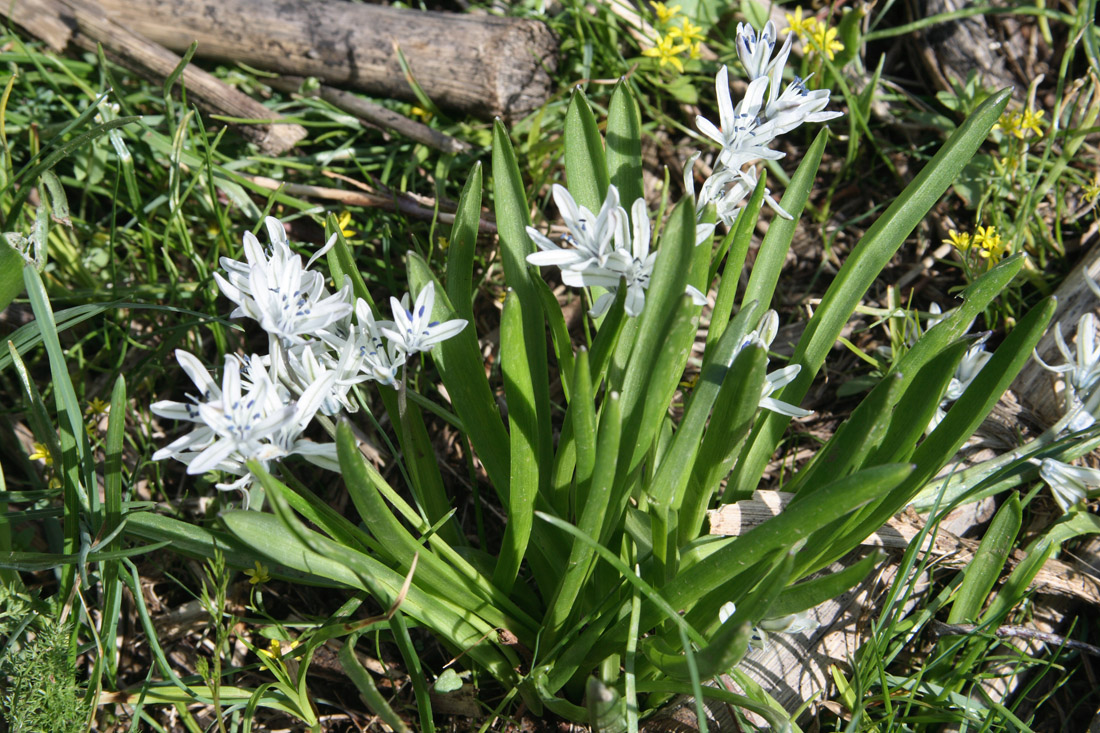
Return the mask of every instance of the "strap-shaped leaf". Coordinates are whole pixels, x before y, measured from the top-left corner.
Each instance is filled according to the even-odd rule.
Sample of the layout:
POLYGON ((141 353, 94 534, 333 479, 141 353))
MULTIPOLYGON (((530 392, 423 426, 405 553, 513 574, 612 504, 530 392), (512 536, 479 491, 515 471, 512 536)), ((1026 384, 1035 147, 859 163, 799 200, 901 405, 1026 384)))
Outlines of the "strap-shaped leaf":
POLYGON ((473 324, 473 266, 481 213, 482 187, 482 166, 479 160, 474 165, 461 192, 450 236, 450 245, 447 251, 446 278, 446 291, 457 315, 473 324))
POLYGON ((608 168, 604 152, 603 142, 594 116, 582 90, 578 87, 573 91, 565 121, 564 138, 566 179, 569 190, 577 204, 587 208, 594 213, 599 211, 606 196, 609 183, 608 168))
POLYGON ((770 306, 772 297, 786 260, 787 254, 814 181, 828 135, 828 128, 823 128, 818 134, 799 165, 781 200, 781 205, 794 219, 788 219, 777 216, 771 221, 754 263, 742 304, 757 300, 765 312, 770 306))
POLYGON ((616 86, 611 98, 606 129, 606 161, 611 184, 616 186, 624 206, 628 207, 637 199, 643 197, 642 183, 641 124, 640 113, 628 80, 622 79, 616 86))
MULTIPOLYGON (((912 231, 951 184, 985 139, 1007 104, 1011 91, 1006 89, 991 96, 952 134, 932 159, 863 236, 845 262, 804 331, 789 363, 803 366, 797 378, 775 397, 794 404, 802 400, 859 301, 912 231)), ((751 487, 757 484, 791 418, 770 412, 752 434, 750 451, 739 463, 735 476, 739 485, 751 487)))

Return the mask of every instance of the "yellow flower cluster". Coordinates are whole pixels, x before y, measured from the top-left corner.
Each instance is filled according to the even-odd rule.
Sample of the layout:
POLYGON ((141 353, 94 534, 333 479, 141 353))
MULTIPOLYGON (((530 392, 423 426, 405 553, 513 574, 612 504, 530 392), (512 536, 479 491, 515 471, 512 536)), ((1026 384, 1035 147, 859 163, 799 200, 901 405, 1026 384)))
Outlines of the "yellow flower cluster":
POLYGON ((1044 110, 1035 111, 1030 108, 1022 111, 1005 111, 992 129, 1002 131, 1005 135, 1010 135, 1022 140, 1026 139, 1031 133, 1040 138, 1043 134, 1040 122, 1044 115, 1044 110))
POLYGON ((793 33, 810 46, 810 50, 823 55, 830 61, 834 60, 836 53, 844 49, 844 44, 837 39, 838 31, 836 27, 829 27, 824 23, 811 16, 803 18, 803 8, 797 7, 794 14, 789 13, 785 16, 788 24, 787 33, 793 33))
POLYGON ((1003 240, 1000 234, 996 230, 996 226, 977 226, 973 235, 966 232, 958 232, 953 229, 949 231, 949 238, 942 241, 953 246, 960 252, 965 254, 974 251, 978 257, 988 260, 992 263, 999 261, 1009 250, 1009 244, 1003 240))
POLYGON ((641 51, 644 56, 659 59, 659 66, 671 65, 678 71, 682 73, 684 69, 681 54, 687 52, 689 59, 700 59, 700 47, 705 35, 701 26, 694 25, 687 17, 680 18, 679 25, 674 22, 681 11, 681 5, 668 6, 662 2, 652 2, 653 8, 659 24, 664 30, 658 38, 655 46, 641 51))

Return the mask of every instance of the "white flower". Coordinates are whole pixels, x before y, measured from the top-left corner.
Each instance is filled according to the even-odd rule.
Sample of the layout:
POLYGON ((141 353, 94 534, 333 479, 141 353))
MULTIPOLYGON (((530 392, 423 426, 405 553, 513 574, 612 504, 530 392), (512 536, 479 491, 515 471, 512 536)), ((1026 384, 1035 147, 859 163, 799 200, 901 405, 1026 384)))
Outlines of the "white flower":
POLYGON ((247 264, 225 258, 220 261, 228 277, 215 273, 214 277, 222 292, 239 306, 231 313, 231 317, 247 316, 259 322, 266 332, 293 345, 301 344, 351 312, 350 283, 333 296, 324 290, 324 278, 320 273, 309 271, 309 267, 336 242, 335 234, 303 267, 300 256, 292 252, 281 223, 272 217, 266 217, 265 222, 271 244, 270 256, 264 253, 255 236, 248 232, 244 235, 244 246, 247 264))
POLYGON ((199 395, 193 396, 189 395, 190 402, 183 403, 169 400, 159 401, 151 404, 150 409, 153 414, 170 419, 195 423, 195 429, 155 452, 152 456, 153 460, 162 460, 166 458, 178 458, 181 454, 201 451, 211 444, 216 436, 213 430, 202 421, 197 407, 201 403, 221 399, 221 388, 210 376, 207 370, 197 358, 188 352, 178 349, 175 352, 177 360, 188 376, 199 390, 199 395))
POLYGON ((781 73, 790 52, 794 34, 790 34, 775 59, 771 58, 777 38, 776 27, 770 19, 758 36, 752 26, 746 23, 738 23, 736 34, 737 53, 751 81, 777 70, 781 73))
MULTIPOLYGON (((806 417, 814 413, 771 397, 770 395, 786 386, 796 378, 802 366, 797 364, 785 367, 766 375, 758 406, 790 417, 806 417)), ((749 333, 743 338, 734 355, 751 345, 768 351, 778 332, 779 323, 777 311, 769 309, 761 318, 757 329, 749 333)), ((727 367, 733 363, 731 359, 727 367)))
POLYGON ((1066 387, 1063 402, 1067 414, 1074 410, 1077 414, 1071 419, 1069 428, 1072 432, 1088 428, 1095 422, 1094 416, 1085 408, 1100 382, 1100 348, 1096 336, 1097 318, 1091 313, 1085 313, 1078 321, 1075 348, 1070 348, 1064 338, 1059 323, 1055 327, 1055 339, 1057 347, 1067 363, 1057 366, 1048 365, 1034 351, 1033 356, 1038 363, 1047 370, 1063 375, 1066 387))
POLYGON ((609 254, 603 267, 593 264, 582 270, 562 270, 562 282, 572 287, 603 287, 609 290, 599 297, 589 313, 593 317, 601 317, 614 301, 621 280, 625 279, 627 291, 624 307, 627 314, 633 317, 640 314, 645 304, 645 295, 656 258, 656 252, 650 252, 651 229, 644 199, 638 198, 632 206, 630 221, 621 208, 617 227, 614 234, 615 250, 609 254))
POLYGON ((1079 467, 1049 458, 1045 458, 1041 461, 1039 475, 1050 487, 1055 500, 1064 512, 1068 512, 1070 508, 1086 498, 1090 490, 1100 488, 1100 470, 1083 467, 1079 467))
POLYGON ((720 162, 728 167, 736 169, 753 160, 764 159, 781 159, 785 154, 767 147, 774 137, 758 134, 757 129, 762 122, 758 115, 764 101, 764 95, 769 81, 767 77, 761 77, 750 82, 744 99, 734 108, 729 88, 727 67, 723 66, 716 76, 716 94, 719 107, 720 125, 716 126, 700 114, 696 119, 697 128, 705 135, 721 145, 720 162))
POLYGON ((959 399, 993 355, 984 349, 984 345, 990 334, 987 332, 965 353, 949 382, 943 398, 938 406, 926 431, 931 432, 945 418, 948 405, 959 399))
POLYGON ((454 319, 443 322, 431 321, 432 310, 434 303, 434 282, 428 282, 418 295, 412 311, 408 310, 409 294, 405 294, 401 301, 391 297, 390 301, 394 319, 393 327, 383 326, 379 330, 407 355, 430 350, 432 346, 455 335, 465 327, 467 321, 460 319, 454 319))
POLYGON ((561 238, 570 248, 560 247, 533 227, 526 227, 527 234, 541 251, 528 255, 526 259, 531 265, 542 266, 555 265, 562 269, 585 269, 592 263, 602 267, 611 252, 609 247, 619 222, 619 195, 615 186, 611 185, 598 215, 594 215, 586 207, 577 205, 566 187, 557 184, 552 187, 554 199, 569 233, 561 238))
POLYGON ((764 116, 772 127, 767 131, 774 136, 782 135, 804 123, 828 121, 843 115, 840 111, 824 111, 830 99, 830 90, 824 89, 810 91, 805 88, 804 80, 796 76, 794 80, 788 85, 781 95, 776 96, 778 84, 772 86, 764 116))

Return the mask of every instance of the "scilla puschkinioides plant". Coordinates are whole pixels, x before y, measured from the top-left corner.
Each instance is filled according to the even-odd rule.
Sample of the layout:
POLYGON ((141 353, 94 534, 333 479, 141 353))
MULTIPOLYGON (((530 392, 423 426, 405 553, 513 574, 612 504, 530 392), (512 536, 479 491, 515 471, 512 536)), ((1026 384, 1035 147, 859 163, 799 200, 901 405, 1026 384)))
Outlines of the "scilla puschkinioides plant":
MULTIPOLYGON (((261 488, 274 513, 241 510, 222 513, 223 531, 207 530, 153 515, 130 516, 129 533, 208 555, 213 542, 234 548, 232 561, 248 568, 257 557, 283 577, 365 591, 385 609, 401 602, 385 619, 412 672, 423 724, 431 729, 430 704, 404 618, 411 617, 469 666, 488 674, 537 712, 546 708, 575 721, 617 717, 629 728, 674 692, 716 697, 761 714, 778 727, 788 723, 766 693, 736 669, 756 626, 809 608, 850 588, 870 570, 874 557, 839 573, 804 580, 850 550, 927 486, 978 426, 1016 374, 1050 320, 1054 303, 1045 300, 1019 322, 927 437, 925 430, 972 340, 965 336, 971 322, 1020 270, 1020 257, 1007 258, 970 285, 960 305, 922 336, 786 488, 797 495, 784 512, 740 537, 707 536, 706 510, 750 495, 825 358, 868 287, 980 145, 1009 100, 1007 91, 991 96, 953 135, 854 248, 805 329, 788 366, 769 372, 767 349, 778 322, 769 305, 822 154, 825 132, 812 143, 779 202, 772 198, 752 163, 781 156, 768 145, 801 123, 829 120, 828 91, 807 91, 799 79, 782 86, 788 44, 774 57, 774 27, 757 34, 740 28, 738 49, 750 79, 745 99, 733 105, 725 67, 716 76, 720 126, 700 118, 699 129, 721 146, 697 200, 690 160, 686 176, 689 192, 657 228, 641 196, 641 117, 626 81, 612 94, 604 141, 583 93, 575 91, 565 120, 565 186, 552 193, 569 234, 556 242, 531 226, 523 181, 504 125, 493 128, 493 193, 507 293, 500 324, 500 363, 508 414, 501 418, 472 324, 472 266, 482 194, 481 168, 476 166, 463 189, 444 278, 438 280, 421 258, 410 253, 407 271, 416 306, 393 302, 394 322, 383 322, 338 233, 327 251, 336 294, 290 250, 281 227, 269 222, 271 252, 246 238, 247 263, 224 261, 223 292, 270 334, 269 355, 228 359, 220 384, 190 355, 180 361, 202 393, 189 403, 158 403, 160 414, 194 422, 196 429, 160 452, 189 462, 190 472, 220 468, 239 477, 226 488, 261 488), (420 410, 410 354, 430 351, 455 413, 508 517, 499 546, 472 548, 454 520, 420 410), (366 379, 376 379, 400 443, 412 501, 395 491, 361 454, 348 421, 332 424, 335 445, 322 446, 300 438, 310 418, 343 414, 366 379), (354 524, 330 509, 281 466, 282 480, 268 472, 279 458, 293 454, 340 470, 362 523, 354 524), (575 348, 560 309, 538 267, 556 264, 566 285, 589 289, 591 337, 575 348), (677 422, 668 411, 696 337, 705 295, 716 292, 700 375, 677 422), (763 201, 776 211, 739 302, 738 282, 763 201), (547 329, 567 405, 559 420, 551 408, 547 329), (743 695, 700 685, 726 671, 740 683, 743 695), (729 231, 714 242, 719 218, 729 231)), ((341 623, 317 632, 295 652, 306 655, 327 637, 356 632, 360 625, 341 623)), ((349 653, 349 672, 368 696, 370 684, 349 653)))

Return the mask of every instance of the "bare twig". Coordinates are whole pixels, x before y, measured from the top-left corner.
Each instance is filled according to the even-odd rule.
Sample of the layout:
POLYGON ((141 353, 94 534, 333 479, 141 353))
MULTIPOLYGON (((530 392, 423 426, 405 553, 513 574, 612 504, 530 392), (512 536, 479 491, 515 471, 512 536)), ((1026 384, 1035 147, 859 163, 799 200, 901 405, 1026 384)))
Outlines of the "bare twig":
POLYGON ((1022 638, 1035 640, 1061 647, 1072 649, 1100 657, 1100 647, 1067 638, 1056 634, 1045 632, 1022 626, 1002 626, 991 629, 986 629, 973 624, 950 624, 933 620, 929 625, 929 631, 936 636, 968 635, 976 632, 990 634, 999 638, 1022 638))

